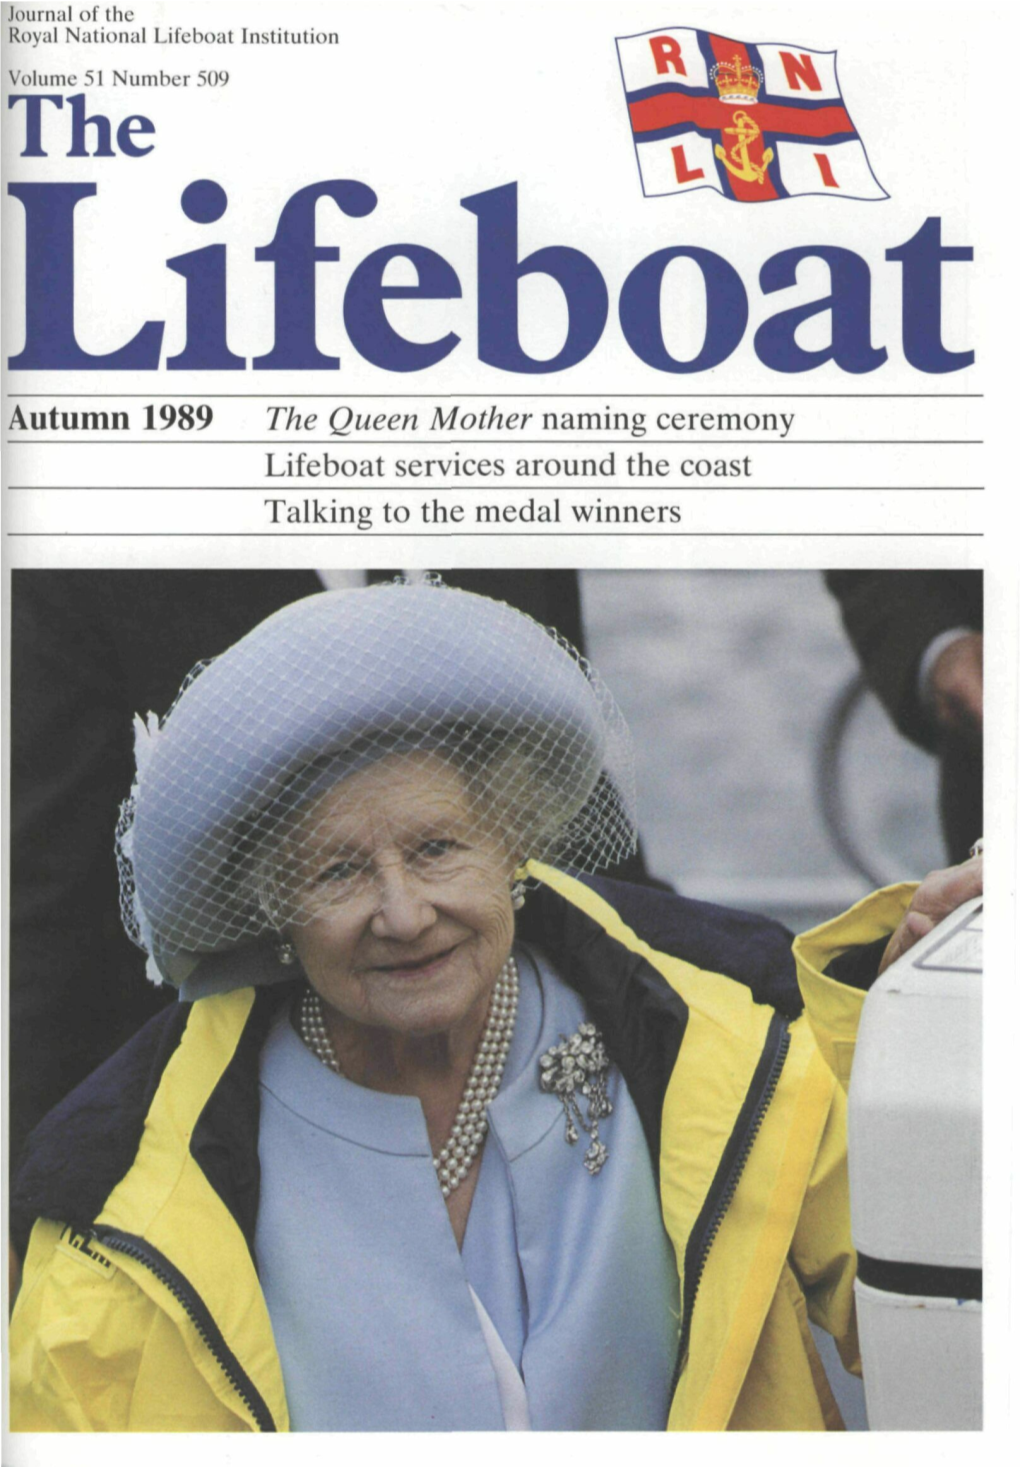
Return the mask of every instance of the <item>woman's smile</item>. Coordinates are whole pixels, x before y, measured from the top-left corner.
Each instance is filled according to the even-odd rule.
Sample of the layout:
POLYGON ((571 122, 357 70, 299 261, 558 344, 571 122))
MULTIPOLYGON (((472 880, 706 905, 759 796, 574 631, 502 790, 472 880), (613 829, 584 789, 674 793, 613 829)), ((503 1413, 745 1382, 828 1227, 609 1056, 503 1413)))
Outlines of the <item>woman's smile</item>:
POLYGON ((365 971, 381 973, 390 977, 427 978, 438 972, 461 946, 457 943, 421 957, 400 957, 371 964, 365 971))

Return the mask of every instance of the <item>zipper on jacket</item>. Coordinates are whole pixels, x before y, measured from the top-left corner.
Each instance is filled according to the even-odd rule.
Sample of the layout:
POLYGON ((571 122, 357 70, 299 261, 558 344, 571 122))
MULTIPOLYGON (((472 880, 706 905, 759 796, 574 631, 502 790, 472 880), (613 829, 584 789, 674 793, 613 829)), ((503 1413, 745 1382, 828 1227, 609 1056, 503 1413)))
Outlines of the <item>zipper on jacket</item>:
POLYGON ((690 1236, 686 1250, 681 1328, 676 1365, 670 1387, 669 1400, 671 1404, 688 1359, 692 1312, 709 1253, 733 1198, 761 1125, 775 1092, 790 1044, 788 1020, 776 1012, 772 1017, 760 1058, 732 1134, 701 1213, 690 1236))
POLYGON ((104 1226, 95 1226, 87 1231, 102 1246, 125 1255, 145 1267, 164 1285, 183 1308, 225 1376, 262 1432, 276 1432, 276 1426, 267 1404, 227 1344, 207 1307, 195 1289, 180 1271, 157 1249, 140 1237, 104 1226))

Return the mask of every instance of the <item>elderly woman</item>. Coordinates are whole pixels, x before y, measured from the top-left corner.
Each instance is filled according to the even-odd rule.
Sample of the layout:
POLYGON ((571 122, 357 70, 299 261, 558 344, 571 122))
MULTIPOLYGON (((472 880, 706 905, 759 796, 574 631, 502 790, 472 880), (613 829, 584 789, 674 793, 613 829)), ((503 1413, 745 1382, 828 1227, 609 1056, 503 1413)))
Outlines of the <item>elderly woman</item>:
POLYGON ((810 1316, 834 1332, 849 1366, 855 1363, 842 1089, 863 983, 948 907, 977 890, 974 871, 913 887, 881 893, 800 943, 804 1014, 785 935, 772 923, 591 877, 632 847, 629 747, 621 715, 593 672, 557 638, 508 606, 434 585, 400 585, 313 596, 276 614, 187 683, 163 724, 138 725, 138 782, 122 819, 119 843, 127 924, 184 1001, 156 1019, 38 1128, 14 1198, 15 1231, 31 1239, 11 1335, 12 1427, 23 1430, 222 1430, 816 1428, 840 1424, 807 1324, 810 1316))

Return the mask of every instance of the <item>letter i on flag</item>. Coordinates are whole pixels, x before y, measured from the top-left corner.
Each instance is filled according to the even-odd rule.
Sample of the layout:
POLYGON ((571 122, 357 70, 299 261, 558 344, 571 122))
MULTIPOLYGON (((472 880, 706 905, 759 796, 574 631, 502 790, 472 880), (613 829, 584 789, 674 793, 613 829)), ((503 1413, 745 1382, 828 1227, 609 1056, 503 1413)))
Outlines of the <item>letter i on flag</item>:
POLYGON ((657 196, 709 187, 736 201, 748 203, 812 194, 866 200, 889 197, 873 174, 862 142, 844 105, 836 72, 836 53, 777 43, 747 44, 693 28, 672 28, 619 38, 616 42, 644 195, 657 196))

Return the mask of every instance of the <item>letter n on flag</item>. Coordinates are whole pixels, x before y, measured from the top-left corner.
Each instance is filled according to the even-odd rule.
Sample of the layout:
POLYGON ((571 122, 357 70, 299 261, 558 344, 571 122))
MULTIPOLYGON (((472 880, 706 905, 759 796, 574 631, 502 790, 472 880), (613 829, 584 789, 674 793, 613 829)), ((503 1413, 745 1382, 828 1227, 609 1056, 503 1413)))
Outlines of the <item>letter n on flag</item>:
POLYGON ((873 174, 865 149, 843 101, 836 70, 836 54, 791 44, 742 42, 697 29, 679 27, 617 38, 618 54, 644 195, 657 196, 711 187, 733 200, 750 203, 810 194, 866 200, 889 197, 873 174))

